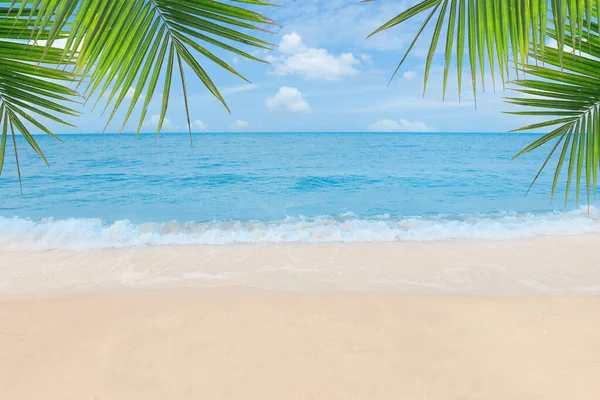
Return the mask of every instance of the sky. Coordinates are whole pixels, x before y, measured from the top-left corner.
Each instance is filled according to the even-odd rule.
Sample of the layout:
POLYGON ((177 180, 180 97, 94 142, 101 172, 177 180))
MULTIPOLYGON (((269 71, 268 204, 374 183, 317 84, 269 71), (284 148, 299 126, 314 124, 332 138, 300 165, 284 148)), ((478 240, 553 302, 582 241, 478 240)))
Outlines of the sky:
MULTIPOLYGON (((504 132, 532 123, 527 118, 502 114, 510 108, 501 99, 510 93, 491 90, 489 81, 486 93, 477 93, 477 108, 470 87, 469 70, 466 66, 461 102, 457 95, 456 72, 451 72, 446 99, 442 101, 442 88, 443 61, 438 53, 435 59, 425 97, 423 97, 423 72, 430 36, 426 32, 389 86, 388 81, 422 22, 422 17, 368 39, 367 35, 380 25, 407 8, 416 1, 383 0, 363 4, 358 0, 278 0, 283 7, 258 9, 279 23, 276 33, 264 37, 279 46, 272 51, 245 49, 271 63, 265 64, 242 58, 221 50, 217 54, 252 82, 247 83, 205 59, 199 59, 221 91, 231 110, 231 114, 209 93, 190 71, 186 71, 192 128, 194 132, 356 132, 504 132)), ((83 117, 69 120, 77 125, 77 129, 48 124, 57 133, 96 133, 102 131, 107 120, 100 107, 93 111, 89 105, 82 108, 83 117)), ((163 132, 185 132, 187 128, 182 90, 176 87, 173 92, 163 132)), ((158 88, 143 125, 142 132, 155 132, 160 113, 162 88, 158 88)), ((118 132, 121 128, 123 109, 108 127, 107 132, 118 132)), ((133 131, 138 125, 134 117, 124 131, 133 131)))

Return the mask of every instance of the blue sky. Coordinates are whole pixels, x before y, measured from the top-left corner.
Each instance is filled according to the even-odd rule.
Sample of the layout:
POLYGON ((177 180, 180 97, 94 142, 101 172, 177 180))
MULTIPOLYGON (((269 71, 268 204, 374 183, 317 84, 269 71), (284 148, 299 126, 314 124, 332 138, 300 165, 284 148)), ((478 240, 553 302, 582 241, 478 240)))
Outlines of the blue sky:
MULTIPOLYGON (((357 0, 280 0, 281 8, 259 8, 283 26, 267 38, 280 46, 272 52, 259 51, 254 54, 271 61, 270 65, 243 59, 221 51, 217 53, 253 83, 248 84, 207 61, 203 63, 231 107, 231 114, 187 71, 193 131, 197 132, 264 131, 404 131, 503 132, 530 123, 528 119, 502 114, 509 107, 502 102, 503 92, 478 94, 478 108, 474 107, 468 67, 464 71, 465 81, 461 103, 457 98, 456 72, 451 73, 446 101, 442 103, 441 88, 443 61, 438 57, 432 71, 426 97, 422 98, 424 62, 430 35, 425 34, 391 85, 387 86, 388 80, 420 25, 418 20, 366 40, 368 33, 416 1, 381 0, 371 3, 362 3, 357 0)), ((94 133, 102 130, 107 119, 98 112, 86 107, 82 118, 71 120, 79 126, 74 129, 51 125, 57 133, 94 133)), ((185 131, 186 122, 181 89, 174 89, 164 131, 185 131)), ((160 95, 155 95, 142 131, 154 132, 160 111, 160 95)), ((115 132, 120 130, 122 120, 117 116, 106 131, 115 132)), ((126 131, 135 130, 136 120, 127 125, 126 131)))

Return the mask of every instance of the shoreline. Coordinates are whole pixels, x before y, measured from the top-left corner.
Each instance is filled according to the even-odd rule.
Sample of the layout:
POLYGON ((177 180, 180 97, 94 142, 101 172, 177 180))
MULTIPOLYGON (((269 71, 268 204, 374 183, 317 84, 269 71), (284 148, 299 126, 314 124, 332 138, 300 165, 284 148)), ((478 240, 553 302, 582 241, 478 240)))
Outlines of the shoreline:
POLYGON ((600 396, 600 320, 600 297, 578 298, 498 298, 449 295, 358 292, 334 293, 279 292, 246 288, 178 289, 154 290, 117 290, 24 301, 0 302, 0 398, 57 400, 89 398, 124 400, 184 399, 201 397, 215 399, 393 399, 438 400, 459 399, 514 400, 594 398, 600 396))
POLYGON ((125 248, 78 251, 57 250, 41 251, 0 251, 0 299, 39 297, 58 294, 81 293, 127 288, 148 289, 187 287, 205 288, 230 286, 294 292, 387 292, 466 295, 500 297, 547 296, 572 297, 600 295, 600 253, 593 250, 600 241, 600 234, 549 236, 515 240, 458 240, 434 242, 321 243, 202 245, 125 248))

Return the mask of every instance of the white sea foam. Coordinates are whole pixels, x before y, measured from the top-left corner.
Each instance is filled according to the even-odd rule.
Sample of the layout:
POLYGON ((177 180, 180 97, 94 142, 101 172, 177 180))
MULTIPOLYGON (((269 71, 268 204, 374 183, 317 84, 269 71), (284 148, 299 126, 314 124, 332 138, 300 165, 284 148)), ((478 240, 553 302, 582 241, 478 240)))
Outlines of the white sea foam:
POLYGON ((483 239, 498 240, 550 235, 572 235, 590 233, 600 233, 600 214, 597 209, 591 209, 589 214, 587 208, 568 212, 539 213, 500 213, 492 215, 462 215, 458 216, 442 215, 418 217, 393 218, 387 215, 370 218, 362 218, 350 213, 334 217, 325 216, 316 218, 290 217, 277 221, 231 221, 150 223, 134 224, 124 219, 107 225, 101 219, 57 219, 49 218, 36 221, 18 218, 0 218, 0 250, 41 250, 56 249, 79 250, 164 245, 255 243, 324 242, 379 242, 402 241, 434 241, 454 239, 483 239))

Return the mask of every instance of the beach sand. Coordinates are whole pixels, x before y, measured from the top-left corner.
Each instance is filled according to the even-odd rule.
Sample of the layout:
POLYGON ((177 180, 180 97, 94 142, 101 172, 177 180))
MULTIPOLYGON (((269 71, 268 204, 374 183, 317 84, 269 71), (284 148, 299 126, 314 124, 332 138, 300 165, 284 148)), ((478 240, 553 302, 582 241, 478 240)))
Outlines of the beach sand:
POLYGON ((0 252, 0 272, 5 293, 0 302, 0 399, 37 400, 272 399, 397 399, 424 400, 600 399, 600 297, 592 289, 598 286, 599 255, 593 251, 598 236, 492 242, 396 243, 363 245, 343 244, 155 248, 82 252, 0 252), (233 279, 215 282, 214 275, 227 266, 227 275, 236 278, 235 271, 263 271, 263 288, 250 288, 233 279), (183 281, 155 280, 161 263, 172 266, 167 277, 186 277, 196 259, 196 269, 213 278, 183 287, 183 281), (154 289, 143 289, 139 278, 129 288, 113 284, 123 271, 138 277, 144 263, 154 262, 148 277, 154 289), (268 290, 286 282, 309 290, 268 290), (308 273, 328 265, 336 268, 330 274, 308 273), (288 275, 272 275, 272 269, 285 267, 288 275), (405 269, 403 273, 388 271, 394 263, 405 269), (333 290, 332 281, 338 276, 342 290, 333 290), (78 288, 68 291, 58 282, 78 288), (84 281, 82 270, 92 277, 84 281), (96 280, 105 273, 107 281, 96 280))
POLYGON ((600 295, 600 252, 596 251, 600 238, 598 234, 551 236, 509 240, 458 240, 434 242, 320 243, 239 244, 225 245, 160 246, 72 251, 60 250, 38 251, 0 251, 0 298, 19 296, 29 298, 50 293, 63 294, 129 287, 147 289, 189 286, 194 287, 237 286, 286 291, 389 291, 407 293, 445 293, 493 296, 553 295, 558 296, 600 295))
POLYGON ((318 294, 272 292, 233 288, 197 290, 118 291, 41 300, 0 303, 0 398, 25 400, 144 399, 446 399, 591 399, 600 397, 600 299, 548 298, 499 299, 451 296, 356 293, 318 294))

